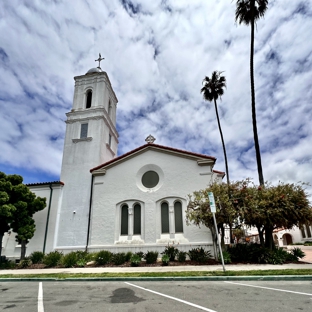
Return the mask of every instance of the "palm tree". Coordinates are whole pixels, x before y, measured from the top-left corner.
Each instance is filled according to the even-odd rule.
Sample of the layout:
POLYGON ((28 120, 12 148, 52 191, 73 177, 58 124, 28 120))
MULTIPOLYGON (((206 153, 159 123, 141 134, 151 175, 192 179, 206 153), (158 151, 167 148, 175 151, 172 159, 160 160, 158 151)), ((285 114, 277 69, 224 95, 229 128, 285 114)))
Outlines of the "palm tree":
POLYGON ((226 170, 227 182, 229 188, 230 182, 229 178, 228 165, 226 151, 224 140, 219 117, 217 104, 216 100, 224 94, 224 89, 226 86, 226 81, 225 77, 221 75, 222 73, 223 72, 213 71, 211 78, 206 76, 203 80, 203 86, 201 89, 201 93, 202 93, 205 100, 210 102, 214 101, 216 115, 218 123, 219 130, 221 138, 224 155, 225 164, 226 170))
POLYGON ((258 172, 259 180, 260 185, 264 185, 264 181, 261 160, 261 156, 259 143, 257 129, 256 113, 255 98, 254 73, 254 36, 255 22, 262 17, 263 17, 268 7, 268 0, 237 0, 236 4, 236 8, 235 19, 239 24, 243 23, 247 25, 251 25, 251 37, 250 60, 250 69, 251 91, 252 120, 253 126, 254 140, 258 172))
MULTIPOLYGON (((203 80, 203 87, 201 88, 201 92, 205 100, 210 102, 214 101, 215 110, 222 144, 224 154, 224 158, 226 170, 227 184, 228 194, 229 200, 231 196, 230 191, 230 183, 228 165, 226 150, 222 131, 219 117, 217 104, 216 100, 221 97, 224 93, 224 89, 226 86, 226 81, 225 77, 221 75, 223 72, 213 71, 211 78, 206 76, 203 80)), ((224 227, 223 223, 218 226, 220 226, 222 235, 221 234, 222 245, 224 245, 224 227)), ((227 220, 230 228, 230 233, 231 243, 233 242, 232 237, 232 220, 227 220)))

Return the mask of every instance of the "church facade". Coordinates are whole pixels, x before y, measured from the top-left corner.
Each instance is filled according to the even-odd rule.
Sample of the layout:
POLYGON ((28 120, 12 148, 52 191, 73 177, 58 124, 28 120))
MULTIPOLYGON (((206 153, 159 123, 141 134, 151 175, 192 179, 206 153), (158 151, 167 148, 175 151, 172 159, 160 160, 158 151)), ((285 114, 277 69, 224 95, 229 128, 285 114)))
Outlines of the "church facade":
MULTIPOLYGON (((186 224, 185 213, 187 206, 187 195, 196 190, 202 189, 214 182, 221 183, 225 173, 213 170, 217 158, 209 156, 155 144, 155 139, 151 135, 147 137, 145 144, 123 155, 117 156, 118 138, 116 127, 117 99, 107 74, 99 67, 90 69, 85 75, 75 77, 75 86, 72 110, 67 114, 65 139, 60 181, 32 184, 27 185, 35 194, 47 198, 47 208, 35 214, 36 228, 35 236, 28 242, 26 256, 35 251, 42 251, 46 253, 55 250, 66 252, 77 250, 96 251, 106 249, 114 252, 129 251, 142 251, 153 250, 161 252, 168 243, 179 244, 179 249, 186 251, 194 247, 202 246, 213 252, 212 239, 209 228, 186 224)), ((10 258, 19 258, 20 247, 15 240, 14 233, 9 232, 4 236, 2 254, 10 258)))

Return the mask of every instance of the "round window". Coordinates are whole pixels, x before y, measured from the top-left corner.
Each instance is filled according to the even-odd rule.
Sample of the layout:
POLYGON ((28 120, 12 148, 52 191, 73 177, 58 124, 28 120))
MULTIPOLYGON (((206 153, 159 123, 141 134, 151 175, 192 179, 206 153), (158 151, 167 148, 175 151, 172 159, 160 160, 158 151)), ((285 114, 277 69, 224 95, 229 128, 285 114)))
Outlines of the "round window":
POLYGON ((142 184, 147 188, 154 188, 159 182, 159 175, 154 171, 147 171, 142 177, 142 184))

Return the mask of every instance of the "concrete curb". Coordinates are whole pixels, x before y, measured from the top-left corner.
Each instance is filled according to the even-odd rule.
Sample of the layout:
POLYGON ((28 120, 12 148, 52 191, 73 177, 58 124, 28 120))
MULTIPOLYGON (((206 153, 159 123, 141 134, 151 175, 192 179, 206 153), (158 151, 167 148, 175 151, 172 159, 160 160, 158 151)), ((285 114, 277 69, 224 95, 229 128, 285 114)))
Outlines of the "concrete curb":
POLYGON ((107 281, 105 282, 114 281, 308 281, 312 281, 312 275, 269 275, 265 276, 218 276, 178 277, 99 277, 91 278, 93 277, 79 278, 66 278, 62 279, 54 278, 42 278, 38 277, 32 278, 0 278, 0 282, 24 282, 35 281, 58 282, 66 282, 73 281, 77 282, 96 281, 107 281))

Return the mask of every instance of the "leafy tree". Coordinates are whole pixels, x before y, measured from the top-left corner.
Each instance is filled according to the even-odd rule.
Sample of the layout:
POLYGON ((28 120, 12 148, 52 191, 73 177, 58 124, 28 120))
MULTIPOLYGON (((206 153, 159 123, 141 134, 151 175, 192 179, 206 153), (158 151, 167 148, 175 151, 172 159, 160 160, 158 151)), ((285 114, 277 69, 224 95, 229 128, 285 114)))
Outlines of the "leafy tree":
MULTIPOLYGON (((45 208, 47 199, 39 197, 32 193, 27 186, 23 184, 23 178, 18 175, 6 175, 1 172, 0 175, 0 190, 1 198, 4 198, 5 204, 0 206, 0 211, 5 211, 9 215, 5 219, 4 226, 1 225, 1 230, 0 235, 12 228, 16 234, 17 232, 16 239, 21 245, 21 259, 24 259, 26 251, 26 245, 33 236, 35 231, 35 221, 33 220, 33 216, 36 212, 45 208)), ((2 217, 1 222, 2 224, 2 217)))
POLYGON ((246 180, 242 183, 243 187, 238 191, 237 204, 239 214, 246 225, 252 226, 256 226, 258 230, 261 243, 270 249, 274 249, 273 230, 279 228, 290 229, 295 226, 300 227, 301 224, 308 223, 312 223, 312 209, 308 199, 308 195, 305 190, 305 183, 294 184, 280 182, 276 187, 266 182, 265 187, 254 185, 250 180, 246 180), (265 240, 262 238, 265 234, 265 240))
POLYGON ((258 172, 259 180, 260 185, 264 185, 264 181, 262 168, 260 148, 259 144, 257 127, 256 112, 255 94, 254 75, 254 36, 255 22, 262 17, 263 17, 268 7, 268 0, 237 0, 236 5, 236 9, 235 18, 239 24, 243 23, 251 26, 251 35, 250 58, 250 70, 251 92, 252 120, 253 126, 254 140, 256 156, 258 172))
POLYGON ((266 183, 265 187, 256 185, 249 179, 241 181, 231 182, 230 187, 232 197, 229 200, 224 184, 213 184, 205 190, 196 191, 190 196, 186 214, 187 221, 199 226, 203 224, 210 228, 213 226, 212 213, 211 215, 207 191, 213 191, 217 205, 216 216, 218 228, 222 230, 223 224, 228 224, 237 221, 251 227, 256 227, 258 230, 261 244, 271 249, 274 249, 273 234, 273 230, 279 228, 290 229, 295 226, 300 227, 301 224, 312 223, 312 208, 306 192, 304 183, 293 184, 280 182, 276 186, 266 183))
POLYGON ((221 100, 221 97, 224 93, 224 89, 226 86, 226 78, 220 74, 223 72, 213 71, 211 78, 206 76, 203 80, 203 86, 201 89, 201 93, 202 93, 205 100, 210 102, 214 101, 215 110, 219 129, 224 155, 225 164, 226 170, 227 182, 228 186, 230 184, 229 175, 228 164, 226 150, 224 140, 219 117, 217 104, 216 100, 220 98, 221 100))
POLYGON ((221 230, 221 244, 224 245, 224 238, 225 234, 224 225, 227 224, 233 224, 237 218, 237 213, 233 204, 229 197, 228 192, 230 185, 230 193, 234 190, 235 186, 234 182, 228 186, 228 185, 224 183, 220 184, 214 183, 206 189, 198 191, 193 192, 193 194, 189 195, 189 199, 186 214, 186 219, 188 223, 192 223, 198 226, 204 225, 210 229, 214 234, 214 223, 212 214, 210 210, 209 200, 208 196, 208 192, 213 192, 215 198, 216 206, 216 217, 217 227, 220 232, 221 230))
POLYGON ((10 203, 10 196, 12 189, 12 185, 5 174, 2 172, 0 172, 0 256, 1 258, 2 246, 2 242, 4 234, 5 233, 10 230, 10 224, 12 220, 13 214, 16 210, 15 206, 10 203))

